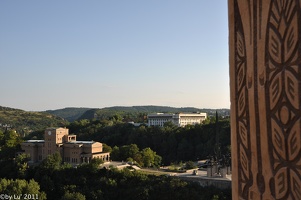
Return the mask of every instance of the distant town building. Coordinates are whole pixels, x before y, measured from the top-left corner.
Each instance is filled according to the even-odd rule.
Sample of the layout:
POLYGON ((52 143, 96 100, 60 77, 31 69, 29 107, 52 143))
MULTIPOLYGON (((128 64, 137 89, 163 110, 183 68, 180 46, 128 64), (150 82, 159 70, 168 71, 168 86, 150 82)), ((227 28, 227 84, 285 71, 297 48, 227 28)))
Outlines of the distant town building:
POLYGON ((64 162, 70 163, 75 166, 82 163, 88 163, 94 158, 98 158, 104 161, 110 161, 110 153, 104 153, 102 143, 98 142, 90 141, 76 141, 76 135, 69 134, 69 129, 65 128, 49 128, 45 130, 45 135, 44 140, 28 140, 22 143, 21 147, 24 152, 25 153, 30 155, 30 164, 39 163, 49 155, 59 152, 64 162))
POLYGON ((171 122, 176 125, 176 126, 181 127, 188 125, 193 125, 203 123, 201 122, 207 118, 207 114, 205 113, 182 113, 174 114, 160 113, 156 113, 154 114, 149 114, 148 117, 148 125, 151 126, 159 126, 163 127, 163 125, 167 122, 171 122))

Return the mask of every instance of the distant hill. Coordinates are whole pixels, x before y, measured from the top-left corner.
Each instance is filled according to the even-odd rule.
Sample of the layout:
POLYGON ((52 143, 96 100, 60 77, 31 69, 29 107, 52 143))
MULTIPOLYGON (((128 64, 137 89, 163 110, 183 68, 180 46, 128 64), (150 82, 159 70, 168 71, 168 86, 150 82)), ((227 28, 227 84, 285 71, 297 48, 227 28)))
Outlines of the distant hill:
POLYGON ((72 107, 68 107, 66 108, 54 110, 46 110, 45 112, 61 117, 69 121, 70 122, 72 122, 76 120, 84 114, 87 110, 91 110, 91 108, 80 108, 72 107))
POLYGON ((19 109, 7 107, 0 106, 0 111, 21 111, 23 110, 19 109))
MULTIPOLYGON (((89 120, 94 119, 109 119, 115 117, 121 117, 124 122, 134 121, 137 122, 147 122, 147 114, 154 113, 174 113, 197 112, 204 112, 211 116, 215 116, 216 109, 202 109, 191 107, 184 107, 180 108, 164 106, 133 106, 129 107, 123 106, 118 106, 95 109, 87 108, 80 108, 70 107, 62 109, 52 110, 48 110, 44 112, 29 112, 19 109, 4 107, 0 106, 0 129, 5 130, 6 128, 10 129, 14 129, 18 132, 27 135, 25 134, 29 133, 33 131, 42 130, 48 127, 58 127, 67 126, 68 122, 72 122, 76 120, 87 119, 89 120)), ((220 116, 230 116, 230 109, 217 109, 220 116)))
POLYGON ((12 129, 16 130, 19 134, 25 135, 33 131, 42 130, 46 128, 47 127, 57 127, 66 126, 68 122, 62 118, 48 113, 42 112, 28 112, 23 110, 5 107, 0 106, 0 129, 4 130, 7 129, 12 129))
MULTIPOLYGON (((216 111, 216 109, 202 109, 191 107, 185 107, 179 108, 164 106, 134 106, 130 107, 120 106, 116 106, 114 107, 110 107, 98 109, 92 109, 88 110, 80 117, 77 119, 105 119, 115 116, 113 115, 118 115, 124 118, 124 121, 134 121, 138 122, 138 121, 142 122, 146 120, 146 115, 152 113, 185 113, 200 112, 204 112, 208 114, 210 116, 214 116, 216 111)), ((229 116, 230 114, 230 110, 228 109, 218 109, 219 116, 229 116)))

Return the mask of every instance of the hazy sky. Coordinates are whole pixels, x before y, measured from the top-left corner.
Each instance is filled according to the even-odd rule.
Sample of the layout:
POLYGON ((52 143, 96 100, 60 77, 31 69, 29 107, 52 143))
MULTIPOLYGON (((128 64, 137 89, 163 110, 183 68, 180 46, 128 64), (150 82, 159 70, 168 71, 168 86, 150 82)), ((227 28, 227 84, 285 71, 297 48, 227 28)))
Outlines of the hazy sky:
POLYGON ((228 31, 227 0, 221 0, 72 0, 53 0, 49 1, 29 0, 19 1, 1 0, 0 5, 0 68, 1 72, 0 97, 0 105, 30 111, 38 111, 68 107, 88 107, 99 108, 111 106, 155 105, 180 107, 215 108, 230 108, 229 87, 228 31))

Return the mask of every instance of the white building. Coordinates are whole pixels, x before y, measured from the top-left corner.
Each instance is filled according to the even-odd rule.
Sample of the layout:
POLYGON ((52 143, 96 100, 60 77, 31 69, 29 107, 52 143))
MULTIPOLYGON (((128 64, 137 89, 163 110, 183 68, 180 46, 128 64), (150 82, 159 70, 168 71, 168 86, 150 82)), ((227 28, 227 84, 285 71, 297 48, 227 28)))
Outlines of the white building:
POLYGON ((164 123, 168 122, 169 121, 178 126, 178 127, 182 127, 188 125, 193 125, 203 123, 201 122, 207 118, 207 113, 187 113, 171 114, 161 113, 157 113, 155 114, 149 114, 148 117, 148 125, 151 126, 159 126, 163 127, 164 123))

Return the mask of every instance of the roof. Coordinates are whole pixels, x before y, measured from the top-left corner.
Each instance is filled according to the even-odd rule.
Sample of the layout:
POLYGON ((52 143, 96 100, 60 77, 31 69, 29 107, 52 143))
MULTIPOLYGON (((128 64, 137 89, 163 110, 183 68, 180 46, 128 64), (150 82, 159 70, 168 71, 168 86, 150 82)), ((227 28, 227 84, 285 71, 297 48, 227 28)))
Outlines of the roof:
POLYGON ((93 141, 71 141, 67 143, 78 144, 92 144, 96 142, 93 141))
POLYGON ((148 118, 172 118, 189 117, 205 117, 208 115, 205 113, 175 113, 177 114, 171 113, 156 113, 154 114, 147 114, 148 118))
POLYGON ((28 140, 23 142, 32 143, 41 143, 46 141, 43 140, 28 140))

